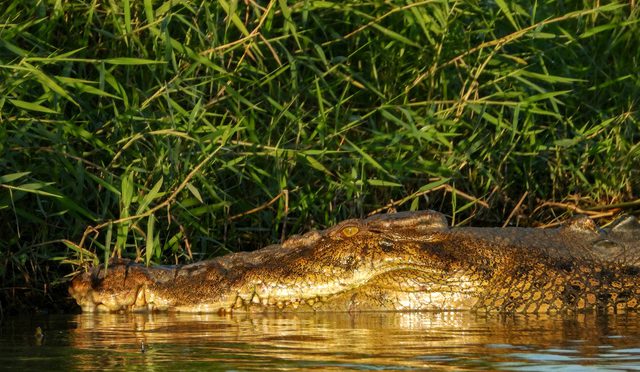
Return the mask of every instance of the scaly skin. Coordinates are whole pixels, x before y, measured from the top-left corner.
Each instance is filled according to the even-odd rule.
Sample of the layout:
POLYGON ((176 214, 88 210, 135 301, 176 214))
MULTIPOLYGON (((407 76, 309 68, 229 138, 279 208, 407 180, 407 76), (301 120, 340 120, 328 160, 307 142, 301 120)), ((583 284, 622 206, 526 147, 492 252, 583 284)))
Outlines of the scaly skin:
POLYGON ((431 211, 419 211, 374 216, 363 220, 347 220, 331 228, 293 237, 283 243, 248 253, 237 253, 185 266, 146 267, 126 260, 110 263, 107 274, 102 266, 73 278, 69 291, 84 311, 153 311, 160 310, 194 312, 321 311, 380 311, 467 310, 486 312, 548 313, 561 312, 622 312, 640 310, 640 223, 630 217, 605 230, 598 229, 592 220, 579 216, 558 229, 448 227, 444 215, 431 211))

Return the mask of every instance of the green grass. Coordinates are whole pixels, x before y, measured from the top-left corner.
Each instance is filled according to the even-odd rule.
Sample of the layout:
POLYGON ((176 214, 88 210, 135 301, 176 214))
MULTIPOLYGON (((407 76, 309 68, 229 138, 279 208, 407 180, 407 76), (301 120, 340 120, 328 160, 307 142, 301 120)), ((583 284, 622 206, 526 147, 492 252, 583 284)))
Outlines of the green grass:
POLYGON ((0 309, 49 305, 61 299, 67 273, 114 256, 136 257, 147 262, 189 262, 236 250, 253 249, 295 233, 392 207, 400 210, 431 208, 447 213, 456 224, 551 224, 578 210, 605 217, 640 211, 640 42, 639 7, 634 2, 542 1, 295 1, 53 1, 6 0, 0 20, 0 309))

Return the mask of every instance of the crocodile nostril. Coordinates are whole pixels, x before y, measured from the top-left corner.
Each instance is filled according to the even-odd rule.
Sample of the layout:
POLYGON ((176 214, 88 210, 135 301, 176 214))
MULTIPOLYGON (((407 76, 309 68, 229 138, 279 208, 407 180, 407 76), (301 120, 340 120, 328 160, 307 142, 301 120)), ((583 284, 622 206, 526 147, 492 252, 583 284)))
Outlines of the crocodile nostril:
POLYGON ((390 241, 386 240, 381 240, 379 243, 380 248, 385 252, 389 252, 392 251, 394 247, 394 243, 390 241))

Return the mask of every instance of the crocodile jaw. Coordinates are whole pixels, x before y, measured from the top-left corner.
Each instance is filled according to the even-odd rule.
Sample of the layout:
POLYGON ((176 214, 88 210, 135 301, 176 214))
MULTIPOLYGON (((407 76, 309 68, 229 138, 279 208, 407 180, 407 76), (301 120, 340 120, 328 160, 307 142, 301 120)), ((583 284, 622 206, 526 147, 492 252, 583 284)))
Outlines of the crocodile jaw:
POLYGON ((445 274, 424 266, 414 265, 380 267, 374 272, 363 270, 354 271, 347 279, 343 276, 332 281, 312 282, 299 281, 288 284, 275 282, 265 283, 246 283, 222 296, 208 298, 206 294, 191 301, 170 295, 178 288, 170 288, 171 280, 163 283, 152 280, 157 276, 163 276, 165 272, 155 273, 157 269, 134 265, 124 268, 117 265, 109 269, 108 275, 102 275, 100 286, 91 283, 96 280, 95 274, 86 273, 75 278, 68 290, 85 312, 100 312, 131 311, 135 312, 158 311, 199 312, 205 313, 218 312, 313 311, 353 311, 464 310, 472 309, 477 300, 478 281, 463 273, 445 274), (118 285, 109 278, 125 278, 118 285))

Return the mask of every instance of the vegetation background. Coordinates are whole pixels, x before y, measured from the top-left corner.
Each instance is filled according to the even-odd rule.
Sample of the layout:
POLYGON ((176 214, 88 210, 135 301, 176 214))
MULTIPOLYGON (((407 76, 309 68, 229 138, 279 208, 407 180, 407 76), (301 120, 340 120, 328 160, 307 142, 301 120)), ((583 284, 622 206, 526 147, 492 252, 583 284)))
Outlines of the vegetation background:
POLYGON ((636 2, 469 0, 381 1, 129 0, 0 0, 0 313, 21 308, 65 308, 67 274, 118 255, 148 262, 187 262, 277 242, 291 234, 388 209, 436 209, 446 213, 454 224, 552 225, 574 213, 588 213, 606 223, 620 214, 640 213, 640 41, 639 8, 636 2))

